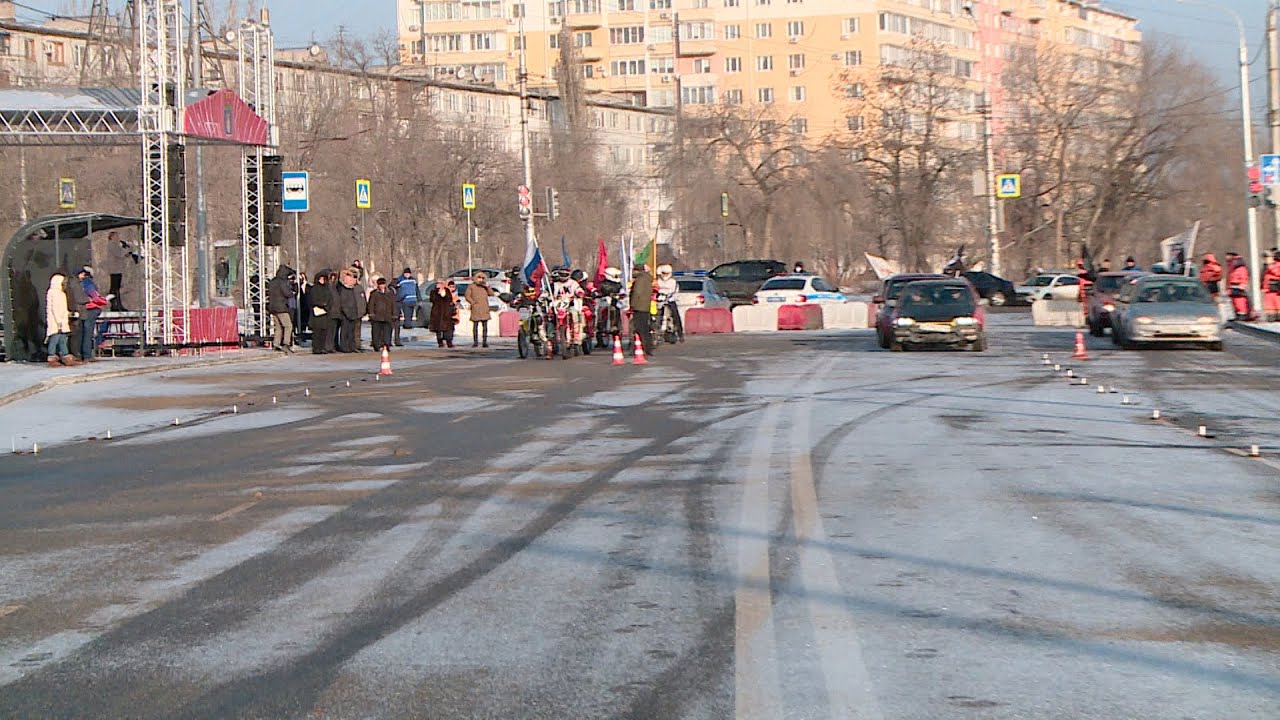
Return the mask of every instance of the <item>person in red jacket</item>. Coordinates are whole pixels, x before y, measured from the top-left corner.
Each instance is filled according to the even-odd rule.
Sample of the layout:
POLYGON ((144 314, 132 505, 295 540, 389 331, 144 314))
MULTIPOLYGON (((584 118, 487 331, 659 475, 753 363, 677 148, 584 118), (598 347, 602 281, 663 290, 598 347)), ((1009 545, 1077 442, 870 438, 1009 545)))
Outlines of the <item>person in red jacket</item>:
POLYGON ((1210 253, 1205 253, 1203 257, 1199 277, 1202 282, 1216 300, 1220 291, 1220 283, 1222 279, 1223 271, 1221 264, 1218 262, 1214 254, 1210 253))
POLYGON ((1275 252, 1272 257, 1272 261, 1267 267, 1261 281, 1262 289, 1264 293, 1264 304, 1265 320, 1272 321, 1280 321, 1280 252, 1275 252))
POLYGON ((1230 252, 1226 254, 1227 264, 1227 282, 1236 320, 1251 320, 1253 315, 1249 297, 1249 272, 1246 262, 1236 253, 1230 252))

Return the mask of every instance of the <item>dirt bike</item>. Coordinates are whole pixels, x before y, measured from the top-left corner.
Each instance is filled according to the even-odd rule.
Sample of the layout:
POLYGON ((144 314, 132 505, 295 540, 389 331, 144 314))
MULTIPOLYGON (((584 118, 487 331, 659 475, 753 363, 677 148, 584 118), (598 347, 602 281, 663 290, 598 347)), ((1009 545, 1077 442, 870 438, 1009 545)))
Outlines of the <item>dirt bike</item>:
POLYGON ((613 337, 622 335, 622 307, 620 298, 616 295, 609 295, 596 298, 595 325, 596 346, 603 348, 610 347, 613 337))
POLYGON ((554 301, 552 315, 554 319, 554 354, 558 354, 564 359, 568 359, 571 354, 575 356, 590 352, 586 349, 584 340, 585 332, 582 320, 581 299, 575 298, 561 298, 554 301))
POLYGON ((655 319, 654 332, 654 345, 661 343, 672 344, 676 343, 678 336, 674 315, 678 310, 668 295, 660 294, 657 299, 658 309, 658 315, 655 319))
POLYGON ((534 301, 533 303, 522 305, 517 310, 520 316, 520 324, 517 340, 518 355, 522 359, 530 357, 541 357, 545 348, 549 344, 545 323, 546 310, 541 301, 534 301))

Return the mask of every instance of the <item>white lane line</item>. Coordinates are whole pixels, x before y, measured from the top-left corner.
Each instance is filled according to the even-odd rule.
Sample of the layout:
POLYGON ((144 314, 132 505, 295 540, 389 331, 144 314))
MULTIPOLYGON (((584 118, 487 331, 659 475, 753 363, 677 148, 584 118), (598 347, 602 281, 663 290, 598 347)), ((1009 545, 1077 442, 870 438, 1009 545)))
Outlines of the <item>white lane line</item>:
MULTIPOLYGON (((827 538, 820 514, 810 451, 813 381, 800 400, 795 403, 791 432, 791 468, 790 487, 801 580, 828 694, 830 719, 883 720, 884 716, 875 695, 854 621, 847 609, 837 603, 843 594, 830 553, 825 549, 827 538)), ((828 375, 829 363, 811 377, 819 378, 828 375)))
POLYGON ((25 605, 15 604, 11 605, 0 606, 0 619, 17 612, 25 607, 25 605))
POLYGON ((227 519, 247 510, 259 503, 259 499, 243 503, 225 511, 217 514, 208 519, 212 522, 216 522, 227 519))
POLYGON ((48 664, 63 660, 115 626, 178 597, 192 587, 255 557, 272 551, 295 534, 326 519, 344 508, 340 506, 313 506, 299 508, 280 516, 225 544, 212 548, 174 569, 167 578, 141 584, 132 591, 130 602, 99 608, 75 628, 41 638, 30 645, 0 650, 0 686, 7 685, 48 664))
POLYGON ((770 521, 769 482, 773 437, 780 413, 780 404, 771 402, 762 415, 752 441, 752 452, 744 483, 736 573, 738 584, 735 594, 735 719, 782 718, 782 707, 778 668, 778 659, 772 614, 769 555, 771 530, 770 521))

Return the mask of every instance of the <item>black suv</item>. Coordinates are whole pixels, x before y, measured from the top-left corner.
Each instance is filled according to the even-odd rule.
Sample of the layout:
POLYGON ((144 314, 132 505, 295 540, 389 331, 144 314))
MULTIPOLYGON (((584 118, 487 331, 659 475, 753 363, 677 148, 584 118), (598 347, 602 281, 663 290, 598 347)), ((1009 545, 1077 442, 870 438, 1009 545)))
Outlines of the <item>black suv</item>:
POLYGON ((1013 283, 1008 280, 986 272, 976 271, 968 271, 960 274, 974 286, 980 297, 989 301, 991 305, 997 307, 1015 304, 1019 299, 1013 283))
POLYGON ((735 304, 746 304, 751 302, 754 295, 765 281, 772 277, 788 273, 785 263, 774 260, 741 260, 725 263, 717 266, 708 273, 709 277, 715 281, 717 287, 735 304))

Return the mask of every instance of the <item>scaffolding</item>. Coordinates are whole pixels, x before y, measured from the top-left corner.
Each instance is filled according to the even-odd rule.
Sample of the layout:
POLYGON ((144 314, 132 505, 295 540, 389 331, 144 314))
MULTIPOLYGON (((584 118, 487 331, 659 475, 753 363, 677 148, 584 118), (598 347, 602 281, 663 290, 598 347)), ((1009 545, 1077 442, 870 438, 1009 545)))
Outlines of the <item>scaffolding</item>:
POLYGON ((276 119, 275 105, 274 37, 265 12, 260 20, 248 19, 242 22, 237 36, 239 41, 238 63, 240 96, 267 122, 272 134, 269 147, 245 147, 242 157, 242 219, 243 263, 242 282, 244 302, 247 313, 245 336, 250 337, 264 337, 267 333, 269 316, 266 309, 268 269, 277 264, 278 256, 268 238, 270 232, 267 194, 270 163, 279 163, 275 153, 278 143, 274 136, 276 119))

